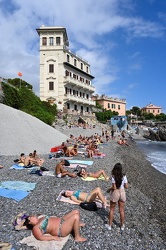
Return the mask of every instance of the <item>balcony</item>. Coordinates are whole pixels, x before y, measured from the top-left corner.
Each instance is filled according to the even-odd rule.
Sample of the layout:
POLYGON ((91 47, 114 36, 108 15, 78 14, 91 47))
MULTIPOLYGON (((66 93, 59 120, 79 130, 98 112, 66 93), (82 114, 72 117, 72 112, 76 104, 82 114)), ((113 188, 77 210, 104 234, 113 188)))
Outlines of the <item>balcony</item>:
POLYGON ((77 87, 77 89, 81 89, 82 91, 82 89, 87 90, 92 93, 96 92, 95 91, 95 87, 89 84, 82 82, 75 78, 73 78, 69 76, 65 76, 64 79, 64 84, 67 88, 67 86, 70 87, 77 87))
POLYGON ((92 99, 88 99, 78 96, 69 94, 65 94, 64 97, 64 101, 68 101, 72 102, 70 101, 80 103, 88 105, 95 106, 95 101, 91 100, 92 99))

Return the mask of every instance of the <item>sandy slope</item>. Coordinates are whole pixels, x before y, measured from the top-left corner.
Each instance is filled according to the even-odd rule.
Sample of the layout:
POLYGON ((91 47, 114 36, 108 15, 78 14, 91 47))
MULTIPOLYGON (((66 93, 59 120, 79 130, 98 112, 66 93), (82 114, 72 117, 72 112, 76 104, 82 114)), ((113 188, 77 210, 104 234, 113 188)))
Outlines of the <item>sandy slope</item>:
POLYGON ((0 155, 17 155, 23 152, 27 155, 35 149, 42 154, 49 153, 51 148, 62 143, 62 142, 69 138, 68 137, 52 127, 47 125, 38 119, 30 115, 18 110, 12 108, 1 103, 0 104, 0 155))

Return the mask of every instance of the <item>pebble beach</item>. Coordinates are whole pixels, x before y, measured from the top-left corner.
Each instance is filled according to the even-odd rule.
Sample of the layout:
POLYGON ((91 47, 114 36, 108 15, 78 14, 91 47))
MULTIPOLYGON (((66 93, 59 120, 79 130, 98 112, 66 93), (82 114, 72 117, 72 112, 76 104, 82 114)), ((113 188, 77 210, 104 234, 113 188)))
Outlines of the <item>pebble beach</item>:
MULTIPOLYGON (((9 242, 15 250, 26 250, 35 248, 20 243, 21 240, 32 233, 28 230, 15 231, 12 222, 15 216, 21 212, 26 211, 27 214, 42 214, 55 215, 60 217, 74 209, 80 210, 81 220, 87 225, 81 228, 81 235, 87 238, 87 241, 83 243, 75 243, 72 234, 67 242, 63 247, 63 250, 90 249, 94 250, 99 249, 108 250, 106 249, 117 250, 123 249, 138 250, 146 249, 151 250, 162 250, 166 249, 166 197, 165 193, 166 187, 166 175, 161 173, 152 167, 150 163, 147 161, 145 156, 136 145, 135 139, 128 137, 128 142, 130 146, 120 145, 117 144, 118 137, 113 140, 109 140, 108 145, 99 144, 99 148, 106 156, 102 159, 93 159, 93 165, 87 167, 89 171, 93 172, 97 170, 104 169, 109 176, 111 176, 111 171, 116 162, 122 163, 124 171, 128 177, 129 187, 126 193, 127 198, 125 208, 125 229, 122 233, 120 230, 120 222, 118 209, 116 206, 112 230, 108 231, 104 224, 108 223, 109 208, 100 208, 96 212, 84 210, 77 205, 62 202, 55 200, 61 191, 66 189, 75 190, 79 189, 83 191, 88 192, 98 186, 101 188, 105 196, 109 199, 109 195, 106 191, 111 185, 111 181, 98 180, 92 181, 82 181, 79 177, 73 178, 69 177, 57 178, 54 176, 40 176, 30 173, 29 169, 18 170, 10 169, 13 164, 13 160, 19 158, 20 152, 17 155, 12 149, 8 150, 8 155, 0 153, 0 164, 4 166, 0 171, 0 181, 15 180, 37 183, 35 189, 26 197, 19 202, 0 196, 0 205, 1 209, 0 218, 0 242, 9 242)), ((80 128, 66 129, 57 128, 54 130, 63 134, 62 140, 72 134, 76 136, 80 135, 91 135, 95 133, 101 133, 101 128, 85 129, 80 128)), ((49 159, 50 147, 47 153, 41 153, 36 146, 35 141, 31 143, 31 151, 36 149, 41 158, 45 158, 44 166, 51 171, 54 171, 57 161, 55 158, 49 159)), ((82 160, 81 155, 73 157, 82 160)), ((74 170, 70 169, 71 173, 74 170)))

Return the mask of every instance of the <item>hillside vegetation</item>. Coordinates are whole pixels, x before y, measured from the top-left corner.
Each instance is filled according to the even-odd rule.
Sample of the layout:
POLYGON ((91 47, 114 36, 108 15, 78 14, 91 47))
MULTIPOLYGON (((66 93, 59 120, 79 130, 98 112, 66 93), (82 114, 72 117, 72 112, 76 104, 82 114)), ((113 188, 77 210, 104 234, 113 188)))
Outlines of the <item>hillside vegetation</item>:
POLYGON ((9 79, 10 84, 9 84, 2 82, 3 97, 2 98, 1 102, 4 104, 14 108, 25 112, 39 119, 49 125, 52 125, 54 121, 57 114, 57 108, 56 104, 52 105, 51 106, 48 102, 42 101, 41 101, 39 97, 35 95, 30 84, 23 82, 25 84, 22 84, 22 81, 20 86, 20 79, 13 79, 14 83, 14 85, 11 79, 9 79))

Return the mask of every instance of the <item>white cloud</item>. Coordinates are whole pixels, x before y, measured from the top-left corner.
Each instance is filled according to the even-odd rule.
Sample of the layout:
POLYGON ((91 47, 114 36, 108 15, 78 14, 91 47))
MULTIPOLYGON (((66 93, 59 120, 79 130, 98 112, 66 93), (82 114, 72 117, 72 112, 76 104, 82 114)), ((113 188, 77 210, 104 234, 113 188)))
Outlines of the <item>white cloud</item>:
MULTIPOLYGON (((95 77, 94 83, 96 87, 96 91, 101 93, 104 90, 109 91, 112 83, 119 78, 120 70, 115 59, 111 54, 114 47, 117 46, 118 41, 114 40, 114 33, 121 31, 126 37, 126 41, 131 41, 131 39, 139 37, 153 37, 157 38, 162 36, 164 31, 162 26, 157 23, 147 21, 139 17, 133 17, 132 13, 134 12, 135 5, 133 5, 131 0, 107 0, 103 1, 99 0, 86 0, 82 1, 74 0, 66 1, 68 0, 50 0, 46 1, 30 0, 26 1, 20 0, 0 0, 0 14, 1 18, 0 23, 0 32, 1 36, 0 43, 0 53, 1 57, 0 64, 0 76, 8 78, 16 78, 18 70, 23 73, 23 79, 33 85, 37 95, 39 92, 39 38, 36 29, 43 24, 47 26, 62 26, 66 27, 68 33, 71 49, 76 51, 80 56, 89 61, 92 67, 92 73, 95 77)), ((142 64, 136 63, 129 69, 140 69, 142 64)))

